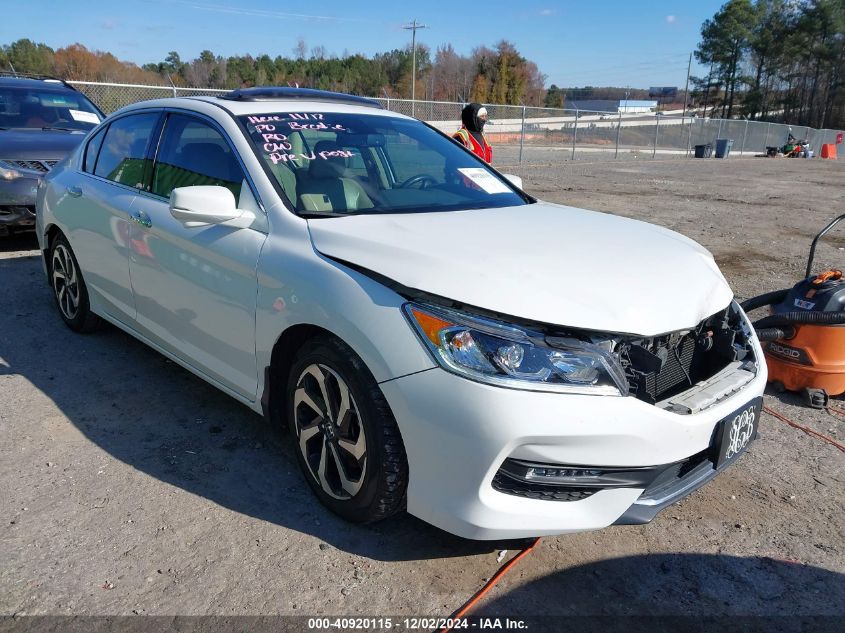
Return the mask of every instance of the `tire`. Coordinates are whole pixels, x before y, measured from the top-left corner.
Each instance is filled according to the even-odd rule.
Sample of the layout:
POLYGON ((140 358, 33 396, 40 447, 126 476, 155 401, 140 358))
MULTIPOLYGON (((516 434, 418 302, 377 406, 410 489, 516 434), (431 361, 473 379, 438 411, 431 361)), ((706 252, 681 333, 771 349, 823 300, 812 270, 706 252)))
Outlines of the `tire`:
POLYGON ((50 244, 48 263, 49 280, 60 315, 67 326, 75 332, 86 333, 96 330, 102 324, 102 320, 91 311, 87 289, 77 261, 69 244, 64 235, 60 234, 50 244))
POLYGON ((367 523, 387 518, 404 508, 408 477, 407 459, 401 436, 394 417, 379 387, 361 359, 344 343, 334 337, 318 337, 305 343, 298 352, 290 372, 286 389, 286 408, 296 446, 297 457, 305 479, 320 501, 332 511, 350 522, 367 523))

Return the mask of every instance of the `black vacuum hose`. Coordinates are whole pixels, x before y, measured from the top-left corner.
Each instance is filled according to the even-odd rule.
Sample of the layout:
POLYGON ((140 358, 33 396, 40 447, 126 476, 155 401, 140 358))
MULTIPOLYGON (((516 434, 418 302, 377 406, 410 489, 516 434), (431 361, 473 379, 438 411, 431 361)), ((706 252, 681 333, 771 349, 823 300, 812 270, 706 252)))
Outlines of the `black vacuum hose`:
POLYGON ((789 291, 789 289, 780 290, 771 292, 752 298, 748 299, 740 304, 740 305, 745 312, 749 312, 758 308, 782 302, 786 297, 789 291))
POLYGON ((763 318, 753 324, 755 330, 759 331, 768 328, 780 328, 794 324, 842 325, 845 325, 845 311, 831 312, 802 312, 794 311, 770 315, 763 318))
POLYGON ((758 338, 761 342, 778 340, 779 339, 790 339, 795 336, 795 332, 794 328, 786 326, 781 328, 771 327, 772 328, 755 329, 758 338))

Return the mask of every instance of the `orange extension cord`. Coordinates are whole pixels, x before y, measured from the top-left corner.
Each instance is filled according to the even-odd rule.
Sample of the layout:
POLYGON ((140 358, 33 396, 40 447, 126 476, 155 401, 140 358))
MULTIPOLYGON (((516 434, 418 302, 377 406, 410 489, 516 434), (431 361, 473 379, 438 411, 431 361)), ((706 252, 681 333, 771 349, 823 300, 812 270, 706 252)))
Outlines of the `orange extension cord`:
MULTIPOLYGON (((542 538, 536 537, 531 544, 522 550, 515 556, 501 567, 479 591, 473 596, 448 619, 452 620, 456 620, 465 616, 481 599, 485 595, 496 585, 501 578, 523 558, 535 548, 542 538)), ((453 629, 451 627, 447 627, 440 630, 439 633, 447 633, 453 629)))
MULTIPOLYGON (((763 406, 763 410, 780 420, 786 423, 792 427, 800 430, 811 436, 815 436, 832 445, 839 449, 841 451, 845 452, 845 445, 838 442, 833 439, 810 428, 797 423, 767 406, 763 406)), ((845 417, 845 411, 840 412, 839 408, 831 408, 831 410, 844 417, 845 417)))

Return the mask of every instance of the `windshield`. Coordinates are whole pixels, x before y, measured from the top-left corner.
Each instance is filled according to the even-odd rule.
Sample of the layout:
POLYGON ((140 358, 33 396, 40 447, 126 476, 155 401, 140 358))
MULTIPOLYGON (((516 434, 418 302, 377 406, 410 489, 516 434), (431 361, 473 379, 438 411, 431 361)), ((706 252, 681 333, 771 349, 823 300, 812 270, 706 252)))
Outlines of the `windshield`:
POLYGON ((0 91, 0 128, 7 129, 59 129, 88 131, 97 125, 102 119, 96 109, 85 96, 72 90, 15 87, 1 86, 0 91))
POLYGON ((373 213, 432 212, 522 205, 531 200, 460 145, 418 121, 387 116, 345 113, 287 112, 240 117, 257 151, 293 208, 301 215, 312 217, 373 213))

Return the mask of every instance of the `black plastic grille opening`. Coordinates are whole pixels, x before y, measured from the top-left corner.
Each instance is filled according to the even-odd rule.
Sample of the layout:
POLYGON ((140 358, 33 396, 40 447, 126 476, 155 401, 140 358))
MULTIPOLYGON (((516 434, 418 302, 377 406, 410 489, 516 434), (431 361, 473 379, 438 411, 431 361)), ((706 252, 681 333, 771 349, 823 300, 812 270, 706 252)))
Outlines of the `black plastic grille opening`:
POLYGON ((710 469, 715 467, 712 458, 712 450, 709 448, 696 454, 681 462, 674 463, 658 475, 641 494, 641 498, 650 498, 670 496, 674 490, 681 488, 685 485, 687 476, 701 468, 706 468, 702 465, 707 464, 710 469))
POLYGON ((552 486, 548 485, 518 481, 498 471, 494 477, 492 485, 495 490, 503 493, 521 497, 540 500, 561 501, 565 502, 583 500, 600 491, 602 488, 594 488, 590 489, 552 486))
POLYGON ((21 168, 45 173, 49 171, 58 161, 56 160, 3 160, 5 162, 21 168))
POLYGON ((23 213, 33 217, 34 218, 36 211, 34 206, 0 206, 0 216, 4 216, 17 215, 23 213))
MULTIPOLYGON (((529 463, 508 459, 495 475, 492 482, 492 487, 499 492, 531 499, 557 501, 576 501, 585 499, 598 492, 613 488, 642 488, 643 492, 640 498, 658 498, 670 495, 676 490, 685 487, 688 478, 697 476, 705 470, 714 468, 715 457, 712 447, 704 450, 681 461, 660 466, 625 469, 618 467, 603 468, 598 466, 591 467, 583 466, 577 467, 592 470, 604 471, 597 477, 606 478, 606 484, 597 483, 592 485, 579 487, 568 484, 527 481, 511 473, 514 468, 513 464, 524 465, 529 463)), ((568 468, 567 466, 551 465, 543 465, 548 468, 568 468)))

